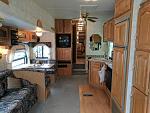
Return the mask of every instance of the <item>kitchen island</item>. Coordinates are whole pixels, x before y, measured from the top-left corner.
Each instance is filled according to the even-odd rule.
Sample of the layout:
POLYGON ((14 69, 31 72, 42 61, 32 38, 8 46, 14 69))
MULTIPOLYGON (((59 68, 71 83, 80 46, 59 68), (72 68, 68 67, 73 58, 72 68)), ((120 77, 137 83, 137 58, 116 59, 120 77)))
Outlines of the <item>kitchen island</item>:
POLYGON ((41 101, 46 101, 46 100, 48 97, 50 93, 50 74, 46 74, 49 72, 54 69, 54 64, 48 64, 40 65, 28 64, 30 65, 25 65, 21 66, 18 68, 14 68, 13 70, 14 74, 17 78, 21 78, 29 81, 34 84, 37 84, 38 90, 37 89, 38 100, 41 101))

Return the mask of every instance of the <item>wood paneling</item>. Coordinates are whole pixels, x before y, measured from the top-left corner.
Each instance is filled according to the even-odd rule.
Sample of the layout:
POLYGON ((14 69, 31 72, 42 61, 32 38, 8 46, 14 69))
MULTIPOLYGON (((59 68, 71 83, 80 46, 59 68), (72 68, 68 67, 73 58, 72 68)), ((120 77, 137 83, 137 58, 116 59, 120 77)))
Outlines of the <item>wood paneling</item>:
POLYGON ((144 93, 144 94, 148 95, 149 91, 149 86, 150 70, 150 53, 145 52, 141 51, 136 51, 135 67, 134 74, 134 86, 144 93))
POLYGON ((124 60, 125 58, 124 49, 122 48, 114 48, 114 54, 113 59, 114 57, 113 62, 113 73, 112 78, 113 76, 112 83, 112 95, 115 99, 120 107, 121 109, 122 107, 122 105, 124 96, 125 80, 125 64, 124 60))
POLYGON ((126 45, 128 37, 129 23, 129 22, 130 21, 126 20, 120 23, 116 24, 115 23, 114 34, 114 44, 117 45, 122 46, 126 45))
POLYGON ((138 27, 137 40, 137 47, 135 47, 142 50, 146 50, 150 52, 150 3, 145 5, 141 8, 141 9, 139 13, 138 27))
POLYGON ((150 113, 146 111, 149 109, 147 108, 150 107, 149 105, 148 107, 148 101, 148 97, 141 92, 135 88, 133 90, 132 107, 132 113, 150 113))
POLYGON ((116 0, 115 7, 115 17, 121 16, 122 15, 127 12, 131 10, 131 8, 132 0, 116 0))

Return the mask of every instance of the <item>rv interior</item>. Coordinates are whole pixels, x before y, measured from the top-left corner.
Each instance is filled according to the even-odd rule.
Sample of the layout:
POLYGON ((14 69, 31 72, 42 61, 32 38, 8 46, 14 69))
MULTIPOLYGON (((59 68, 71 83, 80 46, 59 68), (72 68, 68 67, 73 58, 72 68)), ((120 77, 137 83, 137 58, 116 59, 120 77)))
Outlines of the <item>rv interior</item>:
POLYGON ((0 113, 150 113, 150 0, 0 0, 0 113))

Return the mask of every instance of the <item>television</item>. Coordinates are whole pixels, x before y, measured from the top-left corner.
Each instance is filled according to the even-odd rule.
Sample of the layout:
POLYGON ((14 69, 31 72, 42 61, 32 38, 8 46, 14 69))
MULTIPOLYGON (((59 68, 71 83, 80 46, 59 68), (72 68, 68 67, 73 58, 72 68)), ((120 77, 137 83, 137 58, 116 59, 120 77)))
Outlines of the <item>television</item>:
POLYGON ((71 35, 69 34, 57 34, 56 37, 56 47, 59 48, 70 48, 71 46, 71 35))

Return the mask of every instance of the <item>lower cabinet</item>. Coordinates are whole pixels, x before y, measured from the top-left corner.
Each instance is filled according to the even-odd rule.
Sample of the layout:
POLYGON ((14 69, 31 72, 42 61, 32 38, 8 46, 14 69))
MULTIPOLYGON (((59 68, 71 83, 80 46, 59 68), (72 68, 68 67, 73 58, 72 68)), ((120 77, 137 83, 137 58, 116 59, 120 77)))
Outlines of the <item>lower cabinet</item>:
POLYGON ((67 77, 72 76, 72 64, 60 64, 58 65, 57 74, 59 76, 69 76, 67 77))
POLYGON ((150 113, 150 105, 149 102, 150 104, 149 96, 147 96, 138 90, 139 89, 133 88, 133 92, 132 105, 132 113, 150 113))
POLYGON ((100 87, 101 85, 100 86, 100 81, 99 72, 102 67, 104 63, 101 63, 99 60, 98 62, 94 61, 89 61, 89 84, 95 87, 100 87))

